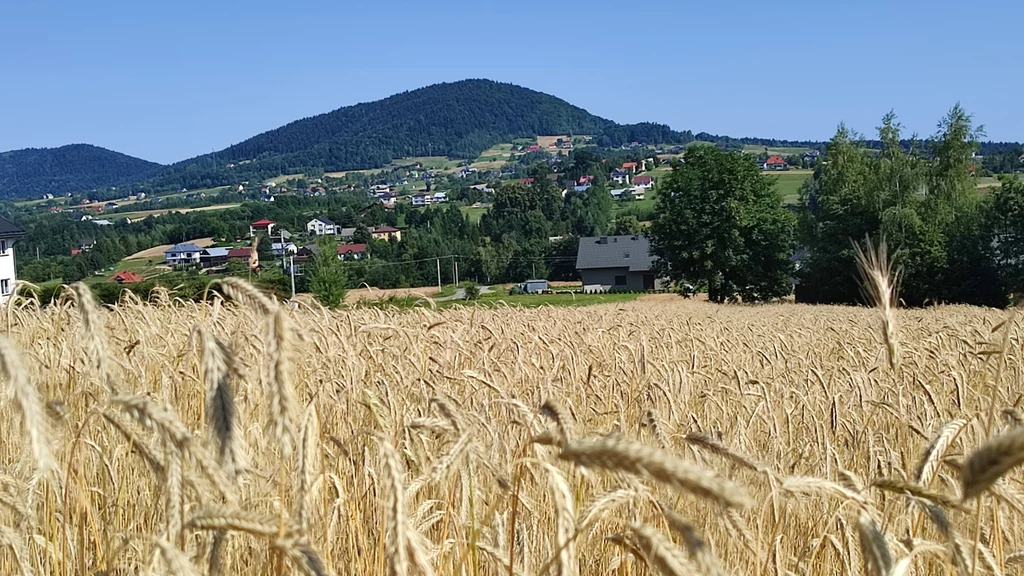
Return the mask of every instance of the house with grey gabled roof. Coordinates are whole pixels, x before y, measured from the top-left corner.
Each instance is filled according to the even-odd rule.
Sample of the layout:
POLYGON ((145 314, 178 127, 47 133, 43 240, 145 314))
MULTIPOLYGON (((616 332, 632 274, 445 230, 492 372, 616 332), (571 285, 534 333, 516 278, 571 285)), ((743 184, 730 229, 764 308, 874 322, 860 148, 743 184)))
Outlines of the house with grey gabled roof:
POLYGON ((651 254, 649 240, 643 236, 621 235, 623 236, 580 237, 576 266, 581 275, 584 292, 635 291, 662 289, 667 282, 658 278, 653 268, 654 258, 651 254))
POLYGON ((228 248, 211 248, 202 249, 199 257, 200 263, 200 267, 205 268, 210 268, 224 265, 227 263, 229 251, 228 248))
POLYGON ((337 226, 334 222, 323 216, 319 216, 307 222, 307 234, 318 236, 329 235, 335 235, 337 226))
POLYGON ((203 249, 193 243, 181 243, 173 246, 165 251, 165 256, 166 264, 172 267, 189 266, 199 264, 200 260, 200 255, 203 249))

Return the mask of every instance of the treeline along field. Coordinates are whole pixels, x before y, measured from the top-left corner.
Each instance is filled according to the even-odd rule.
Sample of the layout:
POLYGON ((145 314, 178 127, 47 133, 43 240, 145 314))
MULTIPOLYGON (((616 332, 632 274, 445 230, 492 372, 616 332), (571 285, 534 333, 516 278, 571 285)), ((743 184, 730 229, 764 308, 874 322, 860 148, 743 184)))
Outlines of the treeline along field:
POLYGON ((1020 458, 1009 448, 1018 437, 1022 341, 1017 318, 995 310, 958 306, 893 312, 889 322, 898 341, 899 367, 888 362, 875 311, 862 308, 788 305, 729 307, 657 295, 634 303, 577 309, 327 310, 315 308, 286 309, 237 281, 226 281, 206 304, 180 301, 159 290, 149 304, 133 300, 98 309, 79 285, 60 304, 39 309, 29 300, 3 311, 8 335, 0 340, 4 433, 0 446, 0 574, 483 574, 1007 574, 1024 545, 1021 473, 1007 469, 1020 458), (969 456, 995 436, 1003 439, 977 454, 969 456))

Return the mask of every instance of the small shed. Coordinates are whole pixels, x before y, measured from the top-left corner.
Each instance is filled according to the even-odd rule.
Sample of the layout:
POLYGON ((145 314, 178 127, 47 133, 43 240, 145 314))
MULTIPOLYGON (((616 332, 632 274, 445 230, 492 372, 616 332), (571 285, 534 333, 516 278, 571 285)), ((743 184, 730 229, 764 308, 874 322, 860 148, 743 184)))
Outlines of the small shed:
POLYGON ((541 279, 535 279, 533 280, 528 280, 525 282, 524 291, 529 294, 533 294, 540 293, 548 289, 548 285, 547 280, 541 279))

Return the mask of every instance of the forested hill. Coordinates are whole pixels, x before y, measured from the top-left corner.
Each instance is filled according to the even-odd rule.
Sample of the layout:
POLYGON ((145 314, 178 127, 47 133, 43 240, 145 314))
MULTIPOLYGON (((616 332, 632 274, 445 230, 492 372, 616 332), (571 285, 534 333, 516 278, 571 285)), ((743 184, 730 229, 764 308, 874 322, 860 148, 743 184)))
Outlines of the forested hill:
POLYGON ((152 176, 162 169, 162 165, 87 144, 75 144, 54 148, 26 149, 0 153, 0 198, 22 198, 40 196, 47 193, 60 194, 104 187, 126 185, 152 176))
POLYGON ((332 171, 380 167, 399 157, 438 155, 471 159, 493 145, 524 137, 565 134, 595 135, 603 145, 617 145, 628 142, 663 143, 686 143, 694 139, 689 132, 676 132, 664 125, 648 123, 621 125, 591 114, 556 97, 518 86, 486 80, 465 80, 439 84, 402 93, 377 101, 344 107, 331 112, 299 120, 256 136, 218 152, 177 163, 151 182, 157 186, 182 186, 193 188, 233 182, 257 175, 301 172, 313 169, 332 171))

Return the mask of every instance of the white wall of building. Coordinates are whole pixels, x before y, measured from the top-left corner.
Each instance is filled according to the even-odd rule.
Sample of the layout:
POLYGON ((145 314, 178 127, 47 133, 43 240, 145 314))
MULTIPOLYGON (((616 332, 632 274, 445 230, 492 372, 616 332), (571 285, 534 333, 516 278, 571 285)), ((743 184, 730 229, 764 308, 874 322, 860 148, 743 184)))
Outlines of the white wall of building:
POLYGON ((14 289, 16 279, 15 264, 15 253, 12 239, 0 239, 0 304, 6 303, 14 289))

